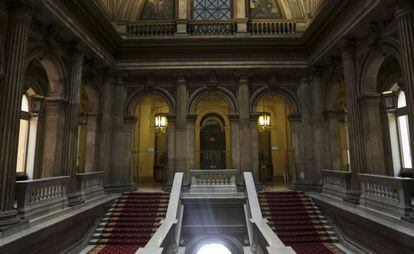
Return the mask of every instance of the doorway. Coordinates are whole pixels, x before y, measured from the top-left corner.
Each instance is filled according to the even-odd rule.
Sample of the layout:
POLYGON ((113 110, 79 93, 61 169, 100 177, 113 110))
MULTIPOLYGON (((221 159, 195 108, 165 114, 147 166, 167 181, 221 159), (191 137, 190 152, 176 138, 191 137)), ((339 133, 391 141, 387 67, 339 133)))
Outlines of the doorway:
POLYGON ((224 123, 222 119, 218 116, 212 115, 208 115, 202 122, 202 127, 200 133, 200 149, 201 169, 224 169, 226 160, 226 147, 225 136, 224 123))

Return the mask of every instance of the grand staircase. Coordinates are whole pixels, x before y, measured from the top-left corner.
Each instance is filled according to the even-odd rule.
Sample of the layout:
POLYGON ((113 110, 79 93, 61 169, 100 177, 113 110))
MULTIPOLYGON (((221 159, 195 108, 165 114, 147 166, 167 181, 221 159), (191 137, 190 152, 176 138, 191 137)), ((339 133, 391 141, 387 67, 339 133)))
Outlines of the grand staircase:
POLYGON ((129 193, 125 193, 119 197, 108 211, 97 228, 93 237, 89 244, 95 246, 87 253, 92 254, 133 254, 141 247, 145 246, 153 234, 159 227, 161 219, 165 218, 169 197, 169 193, 144 193, 133 192, 129 193))
POLYGON ((267 218, 272 229, 284 244, 291 247, 299 254, 330 254, 343 253, 334 244, 338 239, 325 218, 309 197, 302 192, 291 191, 285 192, 259 192, 258 195, 263 216, 267 218))

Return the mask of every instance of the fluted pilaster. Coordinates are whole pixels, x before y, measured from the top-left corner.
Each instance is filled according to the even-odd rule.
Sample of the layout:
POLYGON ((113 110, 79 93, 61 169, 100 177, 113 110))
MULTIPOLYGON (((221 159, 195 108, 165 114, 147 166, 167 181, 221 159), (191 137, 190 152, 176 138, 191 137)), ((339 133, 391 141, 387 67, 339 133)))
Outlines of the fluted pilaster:
POLYGON ((180 172, 185 172, 187 168, 187 97, 188 99, 187 92, 186 81, 190 73, 184 72, 176 74, 176 98, 177 102, 176 107, 176 120, 175 124, 176 138, 176 170, 180 172))
POLYGON ((8 1, 8 25, 6 42, 6 57, 5 76, 3 84, 0 88, 0 187, 0 228, 9 226, 18 222, 20 220, 16 216, 16 212, 13 207, 15 199, 15 188, 16 168, 18 144, 21 102, 23 90, 24 69, 31 19, 31 12, 29 4, 25 1, 8 1))
POLYGON ((112 140, 111 155, 109 156, 111 163, 111 172, 112 170, 111 184, 112 188, 118 189, 129 188, 130 183, 123 181, 123 177, 121 157, 125 157, 123 143, 123 127, 124 121, 123 106, 125 101, 126 95, 124 84, 124 76, 120 72, 115 79, 115 83, 113 97, 112 122, 112 140))
POLYGON ((100 142, 101 146, 99 152, 99 164, 100 170, 104 171, 104 176, 105 186, 109 186, 113 177, 113 172, 111 168, 111 152, 112 142, 111 138, 112 120, 112 108, 114 87, 113 76, 108 72, 104 74, 102 93, 101 98, 102 115, 100 123, 100 142))
POLYGON ((67 61, 67 80, 66 84, 67 88, 67 102, 65 114, 65 120, 63 140, 62 159, 62 175, 70 176, 71 178, 70 184, 68 190, 71 205, 73 205, 80 202, 79 195, 76 194, 76 179, 77 169, 76 165, 77 157, 78 132, 79 120, 80 94, 82 76, 83 54, 79 47, 80 47, 79 42, 71 42, 69 50, 69 57, 67 61))
POLYGON ((396 15, 398 20, 398 24, 400 41, 400 46, 402 61, 402 69, 404 84, 404 89, 406 94, 407 100, 408 119, 410 128, 410 138, 411 150, 414 154, 414 3, 411 1, 401 1, 401 4, 397 10, 396 15))
POLYGON ((240 156, 239 167, 242 176, 244 171, 249 171, 253 170, 253 166, 259 167, 252 164, 251 158, 250 135, 250 116, 249 107, 250 103, 249 78, 251 74, 247 72, 236 72, 235 75, 238 80, 238 96, 239 118, 239 154, 240 156))
POLYGON ((297 171, 296 180, 295 184, 300 188, 306 188, 313 184, 314 184, 313 179, 314 170, 313 163, 314 165, 313 157, 314 151, 313 142, 314 132, 313 134, 312 111, 313 109, 311 79, 306 75, 300 79, 300 84, 298 90, 298 97, 301 104, 302 111, 301 118, 300 130, 301 134, 300 145, 301 148, 295 146, 295 149, 301 149, 300 157, 295 158, 297 163, 297 171))
POLYGON ((352 179, 351 184, 352 192, 347 201, 354 203, 359 203, 359 194, 360 187, 359 185, 358 174, 364 172, 366 164, 365 160, 363 126, 361 118, 361 111, 358 99, 357 69, 355 55, 355 48, 352 41, 348 41, 345 46, 342 53, 345 86, 347 95, 347 107, 348 115, 349 135, 350 157, 350 164, 352 175, 352 179))
POLYGON ((361 112, 364 117, 362 120, 363 122, 363 130, 370 130, 365 133, 365 141, 366 171, 367 173, 383 175, 386 175, 386 168, 385 164, 383 138, 382 121, 380 109, 381 98, 381 94, 366 94, 360 97, 361 108, 361 112))

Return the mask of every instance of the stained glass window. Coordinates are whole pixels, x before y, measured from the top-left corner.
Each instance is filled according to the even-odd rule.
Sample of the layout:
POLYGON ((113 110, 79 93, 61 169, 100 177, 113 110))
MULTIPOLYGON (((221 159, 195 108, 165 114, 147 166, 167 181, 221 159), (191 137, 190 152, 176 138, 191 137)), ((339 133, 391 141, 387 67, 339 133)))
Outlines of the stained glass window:
POLYGON ((231 0, 194 0, 193 5, 193 20, 226 20, 231 19, 231 0))

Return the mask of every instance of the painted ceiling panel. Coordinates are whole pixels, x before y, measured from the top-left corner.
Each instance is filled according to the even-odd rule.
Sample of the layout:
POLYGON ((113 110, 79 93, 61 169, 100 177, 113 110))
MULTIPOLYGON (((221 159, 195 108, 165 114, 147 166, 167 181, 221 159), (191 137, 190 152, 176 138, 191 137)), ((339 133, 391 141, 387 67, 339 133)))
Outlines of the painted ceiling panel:
MULTIPOLYGON (((136 22, 142 19, 149 20, 172 19, 174 18, 174 7, 177 2, 174 5, 174 0, 95 0, 103 9, 111 20, 117 22, 136 22)), ((248 7, 254 18, 256 14, 258 18, 267 18, 304 19, 307 13, 311 13, 322 0, 249 0, 248 7), (261 8, 260 13, 257 14, 257 5, 261 8), (255 6, 256 10, 252 11, 252 6, 255 6)))

